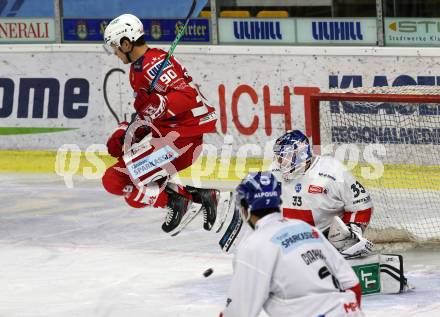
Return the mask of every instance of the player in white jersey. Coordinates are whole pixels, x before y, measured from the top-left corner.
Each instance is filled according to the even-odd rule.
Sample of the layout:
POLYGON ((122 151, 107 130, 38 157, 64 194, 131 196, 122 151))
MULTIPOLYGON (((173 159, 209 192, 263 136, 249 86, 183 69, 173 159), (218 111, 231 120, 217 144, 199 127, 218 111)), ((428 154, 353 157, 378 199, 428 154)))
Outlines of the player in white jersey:
POLYGON ((323 231, 333 245, 347 257, 365 255, 371 252, 372 243, 362 236, 365 229, 368 225, 373 211, 373 205, 369 193, 355 177, 336 159, 330 156, 312 155, 311 147, 308 139, 300 130, 293 130, 286 133, 276 140, 274 147, 276 170, 283 183, 282 202, 283 217, 303 220, 323 231))
POLYGON ((234 260, 234 271, 225 308, 220 316, 229 317, 257 317, 263 308, 270 317, 309 317, 327 316, 325 317, 363 316, 360 309, 361 291, 358 279, 350 266, 319 230, 300 220, 289 220, 281 217, 280 211, 281 197, 281 185, 272 173, 268 172, 250 173, 236 189, 236 208, 240 209, 242 218, 255 230, 243 240, 238 247, 234 260))

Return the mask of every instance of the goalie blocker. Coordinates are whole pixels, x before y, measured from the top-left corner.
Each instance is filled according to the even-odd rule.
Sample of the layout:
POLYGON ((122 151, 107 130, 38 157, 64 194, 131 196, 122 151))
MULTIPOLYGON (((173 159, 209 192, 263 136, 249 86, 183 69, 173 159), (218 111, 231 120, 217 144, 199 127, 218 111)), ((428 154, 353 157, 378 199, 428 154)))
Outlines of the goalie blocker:
POLYGON ((402 255, 390 254, 375 254, 366 257, 347 259, 358 277, 360 282, 363 295, 380 293, 383 294, 393 294, 405 292, 414 288, 407 283, 407 280, 404 275, 403 264, 403 259, 402 255))

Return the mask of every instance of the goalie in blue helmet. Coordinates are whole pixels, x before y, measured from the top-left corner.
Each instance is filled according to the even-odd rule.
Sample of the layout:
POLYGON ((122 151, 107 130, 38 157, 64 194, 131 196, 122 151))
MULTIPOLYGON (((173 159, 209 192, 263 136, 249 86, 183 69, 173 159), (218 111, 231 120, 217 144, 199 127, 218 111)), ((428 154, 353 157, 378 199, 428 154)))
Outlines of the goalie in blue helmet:
POLYGON ((277 139, 273 148, 275 159, 276 169, 281 172, 283 179, 287 180, 296 178, 307 170, 311 163, 312 157, 312 153, 310 143, 307 137, 299 130, 292 130, 294 131, 289 131, 277 139))
POLYGON ((326 233, 334 246, 347 257, 362 256, 371 253, 372 243, 363 237, 363 232, 369 223, 373 208, 369 193, 353 175, 335 158, 331 156, 312 155, 311 146, 307 137, 299 130, 288 131, 277 139, 274 146, 275 164, 274 172, 280 173, 283 187, 282 196, 283 200, 282 211, 284 217, 304 220, 326 233))
MULTIPOLYGON (((276 140, 273 148, 274 154, 273 170, 282 182, 282 213, 283 217, 303 220, 324 232, 331 244, 347 259, 353 258, 362 259, 362 264, 370 264, 378 261, 373 253, 373 244, 365 235, 365 231, 369 224, 374 210, 373 201, 367 189, 362 185, 362 181, 358 179, 336 158, 330 155, 313 155, 309 139, 299 129, 286 132, 276 140)), ((383 281, 387 281, 386 292, 399 292, 402 288, 407 286, 404 278, 394 280, 384 275, 383 281)), ((403 272, 400 259, 394 258, 397 270, 403 277, 403 272)))

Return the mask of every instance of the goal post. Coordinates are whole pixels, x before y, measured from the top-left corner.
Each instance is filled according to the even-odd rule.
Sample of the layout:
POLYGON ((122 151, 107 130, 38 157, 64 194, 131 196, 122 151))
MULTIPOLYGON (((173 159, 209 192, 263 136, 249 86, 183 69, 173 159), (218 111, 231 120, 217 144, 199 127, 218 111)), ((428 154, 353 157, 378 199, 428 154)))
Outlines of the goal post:
POLYGON ((376 242, 440 242, 440 86, 401 86, 399 87, 380 87, 358 88, 344 90, 338 89, 308 95, 306 117, 307 129, 311 135, 311 142, 320 154, 330 154, 345 162, 347 166, 371 193, 375 211, 366 235, 376 242))

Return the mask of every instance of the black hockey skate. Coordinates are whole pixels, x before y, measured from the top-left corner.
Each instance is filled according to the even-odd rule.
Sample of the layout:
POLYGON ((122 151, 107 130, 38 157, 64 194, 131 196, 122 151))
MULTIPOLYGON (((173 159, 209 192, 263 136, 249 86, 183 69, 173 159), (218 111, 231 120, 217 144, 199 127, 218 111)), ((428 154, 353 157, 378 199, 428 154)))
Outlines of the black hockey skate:
POLYGON ((190 186, 185 186, 185 188, 188 192, 192 194, 194 203, 202 204, 203 218, 204 222, 203 226, 205 230, 211 230, 216 220, 217 216, 217 207, 219 199, 220 191, 213 189, 206 189, 198 188, 190 186))
POLYGON ((168 194, 168 202, 166 207, 167 213, 165 221, 162 225, 162 230, 168 233, 172 231, 178 227, 187 211, 191 201, 187 198, 177 193, 170 188, 166 187, 165 189, 168 194))

